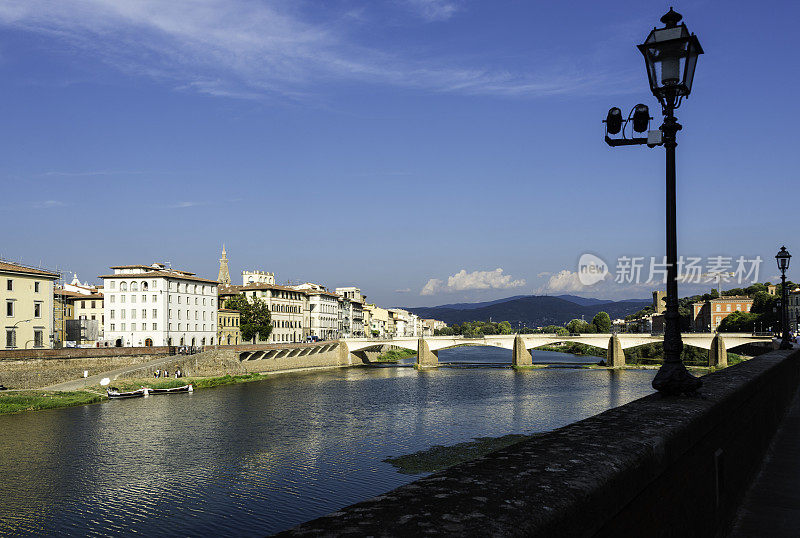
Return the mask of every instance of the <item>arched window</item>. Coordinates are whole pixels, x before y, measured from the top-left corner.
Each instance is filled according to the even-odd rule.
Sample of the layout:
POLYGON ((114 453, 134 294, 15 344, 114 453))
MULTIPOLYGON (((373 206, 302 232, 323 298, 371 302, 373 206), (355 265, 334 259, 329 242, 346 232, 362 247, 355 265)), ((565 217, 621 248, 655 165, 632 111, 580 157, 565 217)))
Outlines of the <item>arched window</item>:
POLYGON ((135 282, 131 282, 130 287, 130 291, 138 291, 138 284, 134 281, 135 282))
POLYGON ((148 285, 146 281, 142 281, 141 284, 141 290, 143 291, 147 291, 148 289, 148 285))
POLYGON ((127 283, 123 281, 123 282, 120 283, 120 291, 127 291, 127 283))

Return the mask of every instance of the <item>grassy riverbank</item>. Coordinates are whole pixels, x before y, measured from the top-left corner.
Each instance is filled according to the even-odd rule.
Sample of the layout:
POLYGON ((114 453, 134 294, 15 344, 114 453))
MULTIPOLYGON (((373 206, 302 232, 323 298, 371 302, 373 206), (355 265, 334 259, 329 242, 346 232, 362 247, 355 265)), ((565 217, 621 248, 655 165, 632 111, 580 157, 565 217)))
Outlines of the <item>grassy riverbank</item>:
POLYGON ((393 348, 386 352, 378 356, 373 362, 378 362, 395 363, 402 359, 417 355, 417 350, 397 347, 399 348, 393 348))
POLYGON ((213 377, 199 377, 171 378, 167 379, 159 378, 125 379, 117 379, 110 384, 122 391, 127 391, 139 389, 143 386, 150 388, 170 388, 183 386, 191 383, 194 389, 210 388, 219 386, 263 380, 270 376, 254 373, 251 374, 233 375, 228 375, 213 377))
POLYGON ((68 407, 96 403, 106 398, 95 392, 85 391, 58 392, 52 391, 32 391, 11 391, 0 393, 0 415, 30 411, 68 407))
POLYGON ((531 438, 532 436, 517 434, 510 434, 499 437, 480 437, 471 441, 449 446, 436 445, 428 449, 418 452, 393 458, 389 458, 384 461, 393 465, 402 474, 418 474, 435 472, 485 455, 494 451, 531 438))

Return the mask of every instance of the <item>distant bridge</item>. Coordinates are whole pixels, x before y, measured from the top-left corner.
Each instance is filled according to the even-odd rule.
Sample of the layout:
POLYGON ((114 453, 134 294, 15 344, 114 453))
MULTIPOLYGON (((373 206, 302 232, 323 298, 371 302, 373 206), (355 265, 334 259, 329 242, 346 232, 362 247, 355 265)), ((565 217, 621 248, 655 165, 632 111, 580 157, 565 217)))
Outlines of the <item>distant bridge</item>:
MULTIPOLYGON (((464 345, 497 347, 512 350, 512 365, 517 366, 532 365, 531 349, 554 344, 572 342, 593 346, 606 350, 606 364, 611 367, 620 367, 625 365, 624 349, 651 343, 663 342, 663 335, 628 333, 620 334, 576 334, 564 336, 553 334, 495 335, 476 338, 466 338, 462 336, 404 337, 386 339, 362 338, 345 338, 339 341, 348 353, 359 357, 365 351, 388 345, 418 350, 416 367, 435 367, 439 365, 438 350, 464 345)), ((770 343, 773 338, 766 336, 757 336, 747 333, 687 333, 682 335, 683 344, 709 350, 709 366, 723 366, 727 364, 727 349, 750 343, 770 343)))

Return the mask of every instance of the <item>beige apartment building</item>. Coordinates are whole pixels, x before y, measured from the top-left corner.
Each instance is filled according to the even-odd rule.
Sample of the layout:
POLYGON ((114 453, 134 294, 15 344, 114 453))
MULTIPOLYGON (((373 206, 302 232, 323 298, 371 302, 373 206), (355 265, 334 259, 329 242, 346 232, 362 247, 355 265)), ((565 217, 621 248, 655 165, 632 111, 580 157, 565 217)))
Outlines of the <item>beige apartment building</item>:
POLYGON ((224 306, 226 300, 241 293, 250 301, 257 298, 266 303, 270 311, 272 328, 273 327, 268 343, 304 342, 309 333, 308 320, 308 295, 303 291, 288 287, 266 283, 253 283, 241 286, 230 286, 220 287, 219 294, 219 301, 224 306))
POLYGON ((236 310, 224 308, 219 308, 218 312, 217 337, 217 342, 221 345, 238 345, 241 343, 240 320, 240 313, 236 310))
POLYGON ((53 321, 54 314, 54 282, 61 277, 56 273, 7 262, 0 262, 0 304, 2 304, 3 348, 10 349, 50 348, 55 337, 53 321))

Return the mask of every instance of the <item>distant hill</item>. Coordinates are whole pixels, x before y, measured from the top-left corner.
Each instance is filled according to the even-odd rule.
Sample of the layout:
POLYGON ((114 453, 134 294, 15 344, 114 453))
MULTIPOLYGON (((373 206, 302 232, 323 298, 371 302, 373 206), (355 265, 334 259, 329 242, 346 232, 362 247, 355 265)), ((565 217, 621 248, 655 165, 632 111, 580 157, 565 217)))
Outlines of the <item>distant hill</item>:
POLYGON ((447 308, 459 310, 475 309, 500 303, 509 301, 520 298, 527 297, 523 295, 519 295, 491 301, 471 303, 456 303, 450 304, 440 305, 434 308, 447 308))
POLYGON ((560 295, 554 296, 583 306, 595 305, 609 303, 614 301, 591 298, 587 298, 571 295, 565 294, 567 295, 560 295))
POLYGON ((552 324, 561 325, 582 316, 589 322, 599 311, 606 311, 613 320, 636 312, 652 302, 645 300, 635 300, 600 302, 595 304, 580 304, 557 296, 522 296, 473 308, 453 308, 459 305, 447 305, 432 307, 406 308, 410 311, 424 318, 438 319, 450 324, 468 321, 508 321, 514 324, 521 323, 529 327, 543 326, 552 324))

